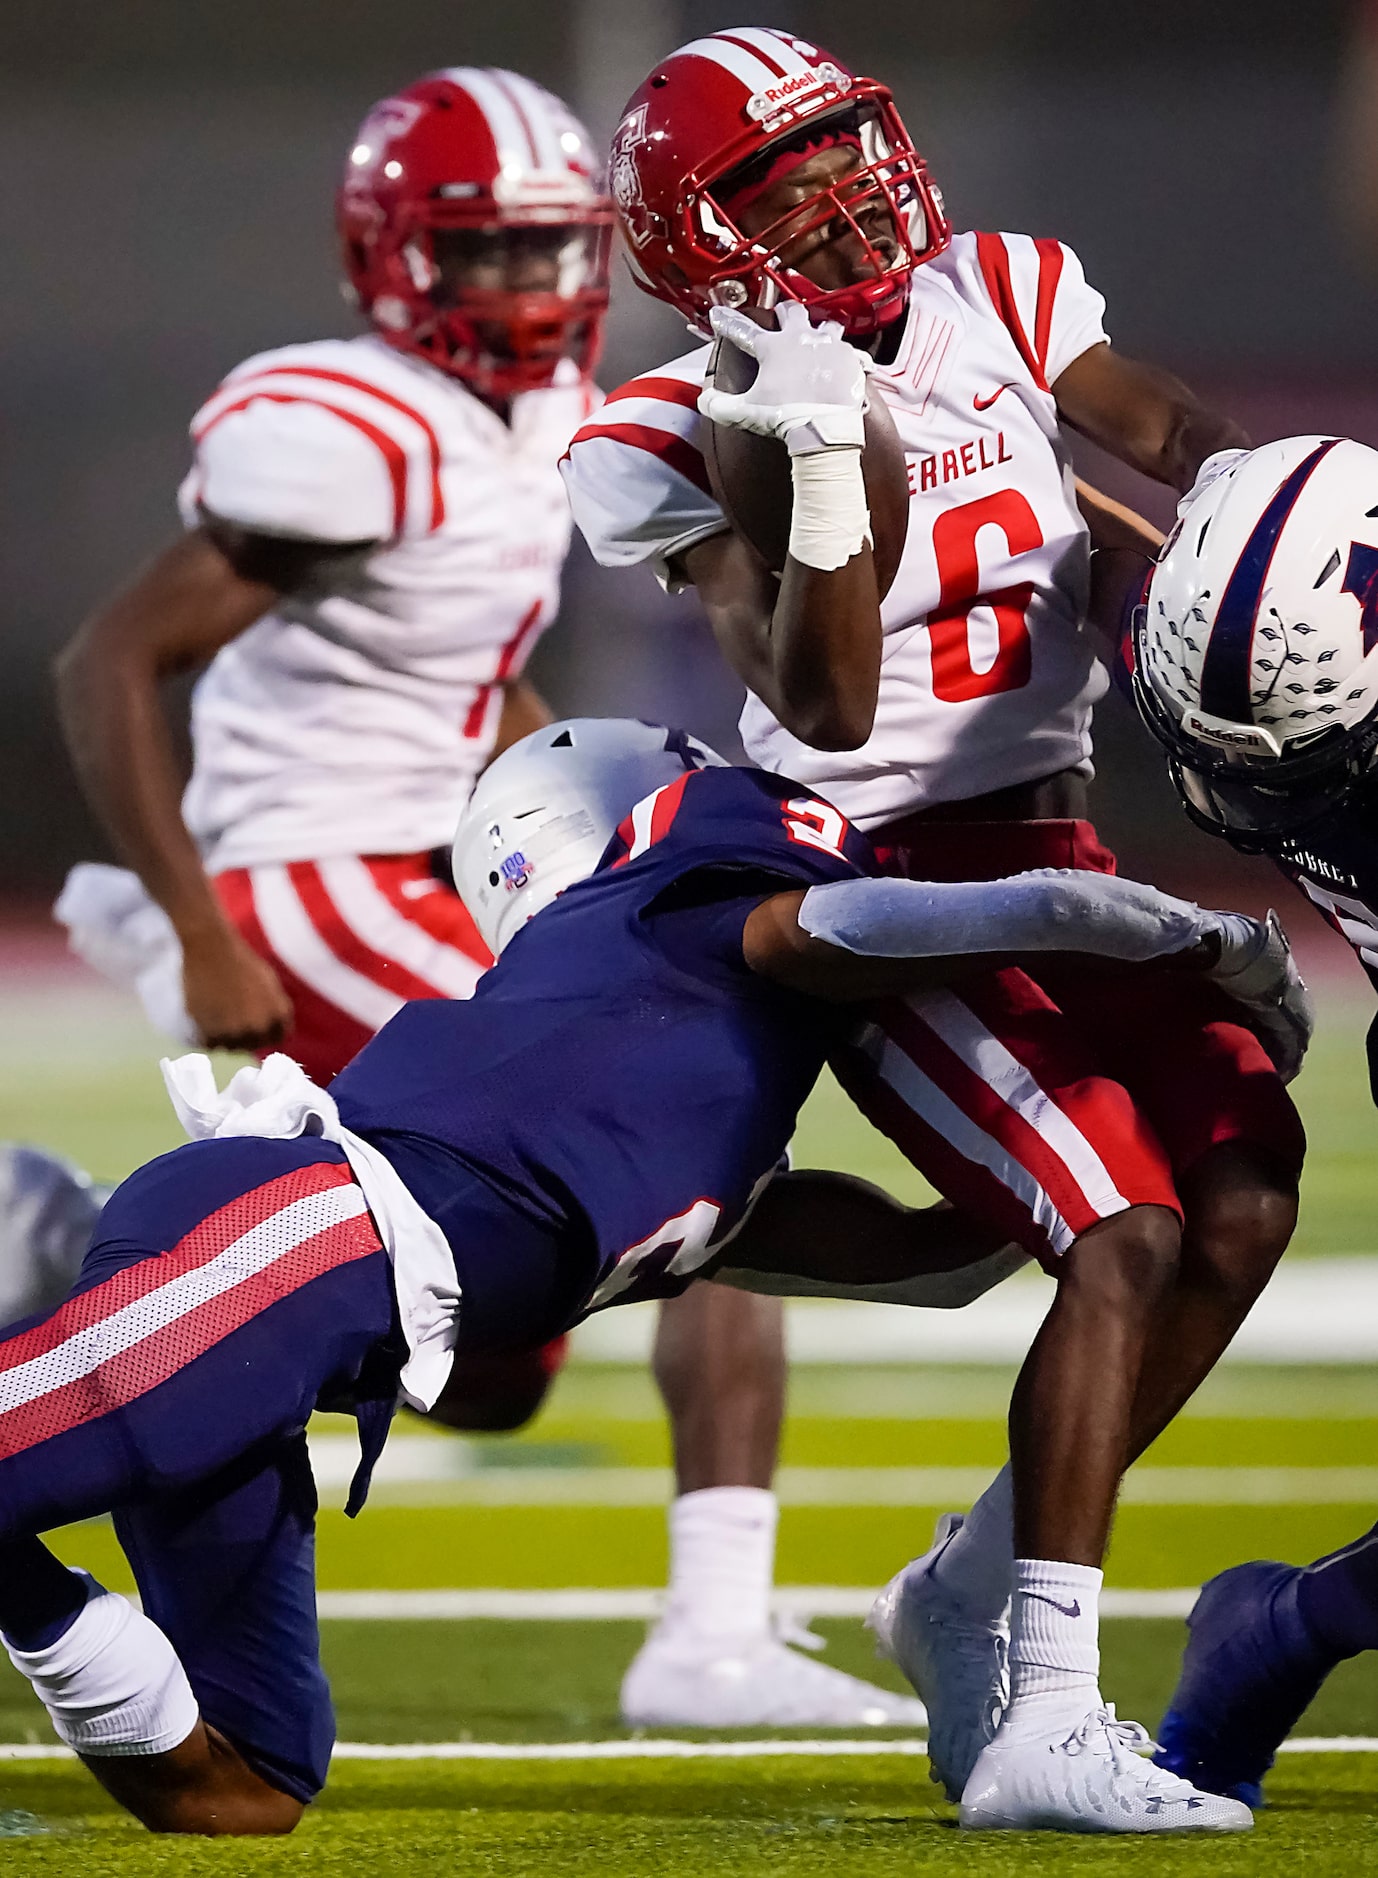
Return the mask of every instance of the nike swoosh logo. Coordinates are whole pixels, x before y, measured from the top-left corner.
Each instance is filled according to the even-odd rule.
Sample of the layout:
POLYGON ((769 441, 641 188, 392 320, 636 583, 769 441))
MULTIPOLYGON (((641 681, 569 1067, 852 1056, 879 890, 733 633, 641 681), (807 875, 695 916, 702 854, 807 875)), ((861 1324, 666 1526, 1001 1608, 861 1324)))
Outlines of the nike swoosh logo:
POLYGON ((1068 1618, 1073 1619, 1080 1617, 1081 1613, 1079 1601, 1074 1599, 1070 1605, 1065 1605, 1053 1597, 1029 1590, 1025 1595, 1048 1603, 1055 1609, 1068 1618))
POLYGON ((983 398, 979 395, 973 396, 972 404, 975 411, 981 412, 989 409, 1002 394, 1004 390, 1014 388, 1011 381, 998 386, 988 397, 983 398))

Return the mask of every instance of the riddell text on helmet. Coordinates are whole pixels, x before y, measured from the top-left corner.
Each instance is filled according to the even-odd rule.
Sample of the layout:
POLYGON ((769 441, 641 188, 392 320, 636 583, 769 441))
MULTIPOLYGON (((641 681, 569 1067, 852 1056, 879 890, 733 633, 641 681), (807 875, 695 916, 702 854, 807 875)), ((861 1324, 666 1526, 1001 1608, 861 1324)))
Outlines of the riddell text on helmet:
POLYGON ((745 106, 746 114, 756 122, 767 121, 790 107, 801 97, 825 89, 835 89, 844 93, 849 87, 849 78, 838 67, 829 62, 782 79, 779 83, 765 87, 751 96, 745 106))

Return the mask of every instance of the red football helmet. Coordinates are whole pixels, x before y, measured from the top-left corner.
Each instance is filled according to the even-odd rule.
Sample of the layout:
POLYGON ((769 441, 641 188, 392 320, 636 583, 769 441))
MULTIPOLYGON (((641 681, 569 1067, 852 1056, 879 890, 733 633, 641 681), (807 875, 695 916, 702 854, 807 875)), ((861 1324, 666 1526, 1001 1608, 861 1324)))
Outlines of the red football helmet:
POLYGON ((851 338, 870 334, 902 314, 913 268, 944 250, 952 235, 941 199, 884 86, 854 74, 818 47, 782 31, 746 26, 694 40, 663 60, 630 100, 611 145, 611 186, 638 286, 673 305, 703 330, 711 304, 770 306, 781 297, 803 301, 820 316, 838 320, 851 338), (731 213, 774 172, 770 151, 811 141, 854 145, 859 167, 750 238, 741 231, 731 213), (846 288, 824 291, 781 261, 781 250, 833 223, 846 223, 860 239, 874 274, 846 288), (889 209, 897 252, 887 254, 867 235, 865 211, 881 202, 889 209))
POLYGON ((612 209, 587 132, 558 99, 521 75, 495 68, 453 68, 429 75, 372 108, 355 137, 338 197, 337 212, 347 278, 362 310, 386 342, 427 359, 491 399, 550 385, 562 359, 572 358, 587 372, 597 360, 608 297, 608 254, 612 209), (465 232, 469 250, 491 258, 474 283, 464 279, 465 232), (521 270, 531 273, 534 255, 540 285, 523 284, 521 270))

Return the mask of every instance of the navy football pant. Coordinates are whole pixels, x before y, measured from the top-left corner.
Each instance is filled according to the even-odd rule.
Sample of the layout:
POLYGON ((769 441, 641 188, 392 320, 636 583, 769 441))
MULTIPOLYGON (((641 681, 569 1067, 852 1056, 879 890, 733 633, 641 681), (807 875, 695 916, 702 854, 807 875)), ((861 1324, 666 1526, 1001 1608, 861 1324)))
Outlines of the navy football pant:
POLYGON ((323 1142, 245 1139, 188 1144, 139 1171, 108 1202, 73 1296, 55 1310, 12 1327, 0 1340, 0 1540, 13 1540, 111 1511, 145 1606, 178 1652, 203 1713, 272 1784, 305 1801, 323 1785, 334 1735, 333 1710, 319 1659, 314 1576, 315 1495, 303 1431, 319 1397, 343 1397, 395 1342, 395 1304, 389 1264, 341 1150, 323 1142))

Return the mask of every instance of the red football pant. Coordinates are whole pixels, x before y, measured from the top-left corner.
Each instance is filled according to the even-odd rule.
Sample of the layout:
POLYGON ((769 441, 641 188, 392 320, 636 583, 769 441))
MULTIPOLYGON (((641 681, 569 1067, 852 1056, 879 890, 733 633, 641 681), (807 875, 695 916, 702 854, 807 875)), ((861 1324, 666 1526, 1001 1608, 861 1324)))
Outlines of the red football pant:
MULTIPOLYGON (((1135 1205, 1164 1205, 1182 1216, 1175 1180, 1214 1144, 1236 1141, 1268 1151, 1290 1172, 1299 1172, 1305 1144, 1299 1116, 1264 1051, 1229 999, 1203 979, 1167 969, 1124 975, 1051 965, 987 974, 957 987, 889 1001, 872 1009, 832 1066, 853 1100, 943 1195, 1049 1264, 1095 1222, 1135 1205)), ((932 825, 915 817, 872 836, 884 859, 910 879, 996 878, 1039 866, 1114 872, 1114 859, 1084 821, 932 825)))
MULTIPOLYGON (((316 1083, 327 1084, 390 1017, 412 998, 468 998, 493 959, 458 894, 433 874, 428 854, 399 856, 357 856, 259 866, 220 873, 214 883, 223 906, 247 942, 275 968, 294 1005, 294 1027, 278 1048, 299 1062, 316 1083)), ((470 1426, 511 1428, 533 1415, 565 1359, 567 1339, 561 1336, 538 1352, 486 1357, 474 1373, 470 1426)))
POLYGON ((459 895, 433 875, 427 854, 404 856, 352 856, 317 862, 303 861, 233 870, 215 877, 215 887, 228 915, 252 947, 275 968, 293 1002, 295 1023, 280 1049, 301 1063, 313 1080, 325 1085, 405 1002, 420 998, 468 998, 492 959, 459 895))

